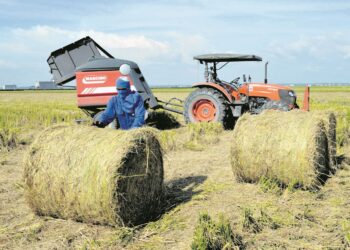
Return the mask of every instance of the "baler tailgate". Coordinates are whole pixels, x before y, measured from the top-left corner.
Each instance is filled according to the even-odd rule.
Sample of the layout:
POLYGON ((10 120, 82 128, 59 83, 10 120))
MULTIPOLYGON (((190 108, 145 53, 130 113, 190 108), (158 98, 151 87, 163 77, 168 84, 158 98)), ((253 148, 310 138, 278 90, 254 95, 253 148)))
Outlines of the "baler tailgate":
POLYGON ((76 68, 89 61, 89 59, 93 57, 102 57, 100 50, 109 57, 114 58, 91 38, 87 36, 87 37, 81 39, 64 47, 52 52, 47 60, 48 63, 55 82, 57 85, 62 85, 74 79, 75 79, 75 74, 76 68))

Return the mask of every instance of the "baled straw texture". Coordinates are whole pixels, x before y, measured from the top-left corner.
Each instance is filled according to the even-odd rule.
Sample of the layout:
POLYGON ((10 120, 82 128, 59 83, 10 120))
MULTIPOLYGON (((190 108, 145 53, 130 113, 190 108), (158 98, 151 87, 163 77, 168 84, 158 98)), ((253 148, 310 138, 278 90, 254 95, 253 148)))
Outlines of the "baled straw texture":
POLYGON ((284 185, 297 185, 307 188, 313 188, 321 184, 328 175, 329 171, 328 149, 327 138, 323 121, 312 115, 306 115, 300 111, 295 111, 285 112, 272 110, 266 111, 259 115, 253 115, 245 114, 239 119, 233 132, 233 139, 231 153, 231 163, 234 174, 238 180, 250 182, 257 182, 263 177, 273 179, 278 181, 284 185))
POLYGON ((336 123, 337 123, 335 114, 333 112, 329 111, 315 111, 309 112, 299 111, 295 110, 294 113, 304 117, 303 119, 307 119, 307 117, 311 115, 316 117, 314 118, 320 120, 324 123, 324 125, 327 137, 328 147, 328 155, 330 171, 333 173, 335 172, 337 168, 336 159, 336 123))
POLYGON ((311 113, 319 117, 324 123, 327 135, 328 143, 329 158, 329 162, 331 170, 334 174, 337 168, 336 155, 336 149, 337 145, 336 140, 336 123, 337 125, 336 117, 334 113, 329 111, 317 111, 311 113))
POLYGON ((47 129, 38 136, 30 148, 25 163, 24 176, 26 195, 27 200, 31 208, 38 214, 92 223, 114 225, 134 225, 143 223, 155 217, 163 195, 163 164, 161 148, 153 128, 145 128, 128 131, 101 129, 85 126, 73 126, 59 125, 47 129))

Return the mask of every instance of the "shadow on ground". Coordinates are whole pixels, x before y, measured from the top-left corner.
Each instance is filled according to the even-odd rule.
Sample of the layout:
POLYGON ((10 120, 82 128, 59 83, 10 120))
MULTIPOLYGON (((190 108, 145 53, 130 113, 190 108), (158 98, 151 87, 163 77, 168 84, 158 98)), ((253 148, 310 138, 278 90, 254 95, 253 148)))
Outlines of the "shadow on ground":
POLYGON ((159 111, 152 111, 148 114, 148 118, 146 120, 146 124, 149 126, 156 128, 160 130, 165 130, 179 128, 181 125, 174 115, 168 112, 161 110, 159 111))
POLYGON ((202 190, 195 190, 198 185, 202 184, 207 178, 207 176, 191 176, 183 178, 174 179, 165 183, 166 187, 166 193, 164 205, 163 212, 167 212, 171 210, 180 204, 190 201, 194 195, 196 195, 202 192, 202 190))
POLYGON ((344 155, 340 155, 336 157, 336 162, 338 166, 342 165, 344 163, 350 165, 350 157, 347 157, 347 156, 343 154, 344 155))

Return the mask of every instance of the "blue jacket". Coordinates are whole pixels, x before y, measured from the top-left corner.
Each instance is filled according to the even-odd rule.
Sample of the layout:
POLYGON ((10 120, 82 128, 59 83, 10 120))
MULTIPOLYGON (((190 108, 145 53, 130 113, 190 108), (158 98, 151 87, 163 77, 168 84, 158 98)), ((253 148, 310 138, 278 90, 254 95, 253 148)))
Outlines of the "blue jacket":
POLYGON ((121 97, 120 95, 114 96, 110 99, 107 105, 106 109, 98 119, 103 125, 107 125, 112 122, 116 118, 117 118, 121 129, 126 129, 124 130, 140 127, 145 124, 145 113, 146 111, 144 107, 143 101, 140 95, 136 92, 132 92, 125 97, 121 97))

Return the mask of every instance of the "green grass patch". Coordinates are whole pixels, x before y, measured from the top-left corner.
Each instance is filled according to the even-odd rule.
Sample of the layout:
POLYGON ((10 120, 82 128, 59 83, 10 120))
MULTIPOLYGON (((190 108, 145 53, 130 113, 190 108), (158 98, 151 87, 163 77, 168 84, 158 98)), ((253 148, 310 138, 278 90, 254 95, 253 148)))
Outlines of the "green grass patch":
POLYGON ((33 130, 40 130, 52 124, 63 122, 71 122, 79 118, 86 118, 88 117, 79 109, 77 107, 73 98, 76 96, 71 93, 51 91, 53 92, 43 91, 23 91, 19 92, 0 92, 0 148, 10 148, 16 145, 21 136, 27 132, 33 130))
POLYGON ((344 243, 345 247, 350 247, 350 221, 344 221, 342 224, 342 228, 344 235, 344 243))
MULTIPOLYGON (((314 93, 319 93, 336 92, 350 92, 350 86, 311 86, 310 89, 311 94, 314 93)), ((291 88, 297 92, 303 92, 305 89, 306 85, 304 86, 292 86, 291 88)))
POLYGON ((278 195, 282 194, 282 189, 281 185, 279 181, 275 179, 268 178, 264 176, 262 177, 261 177, 258 183, 260 190, 264 192, 265 193, 271 193, 278 194, 278 195))
POLYGON ((210 216, 206 213, 199 214, 199 220, 194 232, 193 241, 191 245, 191 250, 205 250, 212 249, 210 250, 233 249, 243 249, 244 247, 242 240, 240 236, 234 233, 228 220, 224 216, 224 215, 220 213, 218 221, 212 220, 210 216))
POLYGON ((254 216, 252 210, 249 208, 244 208, 243 211, 242 229, 245 231, 256 234, 256 233, 260 233, 264 228, 269 228, 273 230, 275 230, 279 228, 280 227, 280 223, 279 223, 271 216, 265 211, 264 211, 261 207, 259 216, 254 216))
POLYGON ((18 143, 19 142, 17 133, 17 129, 9 128, 0 128, 0 151, 7 150, 9 150, 15 147, 18 143))
POLYGON ((184 147, 191 150, 196 151, 200 151, 204 150, 207 145, 211 145, 216 143, 219 142, 219 134, 223 132, 224 131, 223 127, 221 123, 211 122, 209 123, 203 122, 199 123, 192 123, 188 124, 187 128, 189 135, 188 141, 184 144, 184 147))
POLYGON ((243 213, 243 218, 242 225, 243 231, 245 231, 253 233, 260 233, 262 230, 262 226, 259 222, 253 215, 252 211, 248 208, 244 208, 243 213))
POLYGON ((165 232, 176 229, 182 229, 186 227, 185 220, 183 217, 177 214, 181 209, 183 207, 180 205, 168 213, 164 214, 158 221, 148 223, 146 227, 145 226, 144 231, 150 231, 156 234, 164 233, 165 232))
POLYGON ((175 130, 165 130, 160 132, 158 137, 161 144, 163 150, 168 151, 172 151, 178 149, 181 145, 177 138, 177 134, 175 130))
POLYGON ((82 245, 81 250, 88 250, 101 249, 101 242, 98 241, 93 239, 87 239, 86 241, 85 239, 82 245))

